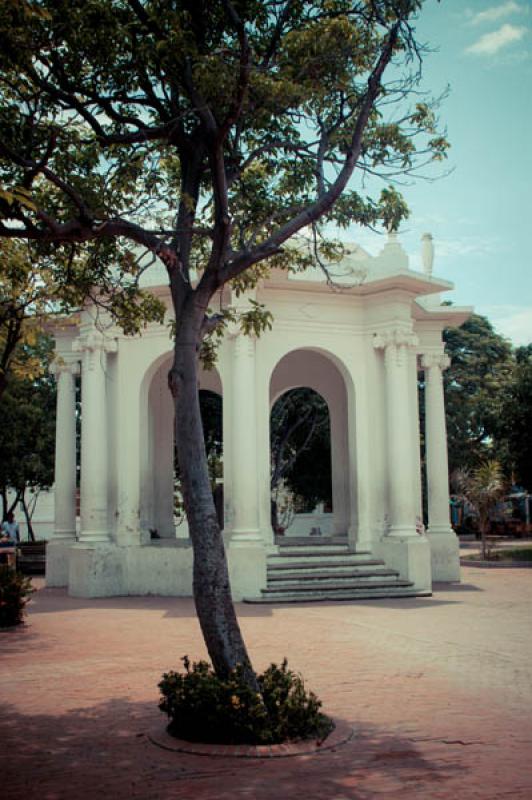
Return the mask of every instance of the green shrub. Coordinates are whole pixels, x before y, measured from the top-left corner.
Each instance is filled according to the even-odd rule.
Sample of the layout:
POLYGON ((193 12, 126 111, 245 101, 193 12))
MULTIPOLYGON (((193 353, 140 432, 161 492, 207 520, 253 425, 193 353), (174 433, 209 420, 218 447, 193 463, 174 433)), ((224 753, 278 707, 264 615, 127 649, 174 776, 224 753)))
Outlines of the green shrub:
POLYGON ((16 625, 22 623, 25 610, 25 606, 33 590, 30 579, 23 576, 18 573, 13 569, 4 565, 0 565, 0 627, 7 627, 16 625))
POLYGON ((270 744, 309 738, 324 738, 333 727, 331 720, 320 712, 321 703, 313 693, 306 691, 301 677, 288 669, 286 659, 280 667, 274 664, 258 677, 260 693, 255 692, 244 682, 243 669, 239 665, 226 679, 219 678, 208 663, 203 661, 191 664, 188 657, 183 657, 185 673, 172 671, 164 674, 159 686, 162 696, 158 707, 170 717, 168 730, 172 735, 189 741, 230 744, 270 744))
POLYGON ((528 562, 532 561, 532 548, 528 548, 519 548, 508 550, 503 550, 499 551, 499 558, 504 560, 509 559, 516 561, 524 561, 528 562))

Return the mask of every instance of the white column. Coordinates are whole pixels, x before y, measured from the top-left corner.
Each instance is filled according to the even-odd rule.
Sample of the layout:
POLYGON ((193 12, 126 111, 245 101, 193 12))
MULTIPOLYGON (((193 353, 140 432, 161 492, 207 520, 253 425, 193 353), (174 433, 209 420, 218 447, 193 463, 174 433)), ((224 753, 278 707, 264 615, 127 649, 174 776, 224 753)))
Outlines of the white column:
POLYGON ((257 429, 257 471, 260 533, 263 543, 269 552, 276 552, 277 548, 275 544, 273 529, 271 523, 271 480, 270 476, 271 466, 270 423, 270 380, 271 374, 259 369, 256 373, 257 415, 256 421, 257 429))
POLYGON ((348 401, 351 409, 348 421, 349 445, 349 466, 350 484, 352 488, 350 503, 351 524, 349 530, 349 540, 351 548, 361 551, 373 551, 371 507, 371 485, 374 478, 372 474, 370 453, 375 441, 368 420, 372 419, 369 407, 370 399, 361 381, 354 397, 348 401))
POLYGON ((349 527, 349 462, 347 448, 347 437, 346 433, 348 425, 346 404, 344 398, 335 394, 327 398, 329 412, 330 426, 331 466, 332 498, 332 507, 334 524, 333 529, 334 534, 346 535, 349 527))
MULTIPOLYGON (((120 339, 116 369, 116 400, 117 406, 115 440, 116 444, 117 504, 116 541, 121 546, 136 545, 140 543, 141 508, 140 495, 146 493, 147 474, 151 475, 152 471, 143 460, 141 468, 141 455, 148 460, 149 438, 146 434, 150 414, 148 389, 145 394, 141 396, 141 385, 146 366, 145 360, 140 361, 138 353, 134 361, 133 351, 140 348, 141 343, 136 339, 131 338, 127 340, 120 339), (132 369, 133 362, 136 368, 132 369)), ((170 434, 173 448, 173 430, 170 434)), ((149 522, 153 525, 151 516, 149 522)))
POLYGON ((256 382, 255 365, 255 339, 240 332, 233 336, 232 383, 229 394, 231 403, 230 426, 232 476, 230 506, 232 510, 228 561, 233 600, 241 600, 246 597, 258 597, 266 584, 266 547, 260 532, 258 447, 256 382))
POLYGON ((57 400, 55 454, 55 488, 54 492, 55 512, 54 540, 66 541, 74 540, 76 536, 76 419, 75 396, 75 376, 79 374, 79 364, 75 362, 67 362, 57 359, 52 365, 51 371, 55 374, 57 383, 57 400))
POLYGON ((411 373, 409 359, 409 348, 416 344, 416 337, 409 332, 398 329, 386 332, 382 336, 375 337, 374 346, 385 350, 385 379, 386 393, 389 512, 390 525, 388 536, 417 536, 416 527, 416 517, 418 513, 418 506, 415 494, 415 483, 412 471, 412 437, 411 432, 412 410, 410 406, 412 395, 409 384, 411 373))
POLYGON ((233 354, 233 382, 231 395, 232 407, 231 421, 232 457, 232 501, 233 515, 231 541, 233 545, 238 542, 261 541, 258 505, 259 500, 258 483, 256 391, 255 368, 255 338, 239 333, 234 337, 233 354))
POLYGON ((418 592, 428 592, 431 588, 431 553, 427 538, 416 531, 416 523, 419 507, 412 449, 414 445, 412 432, 415 398, 410 382, 417 380, 411 368, 410 350, 417 345, 417 339, 409 329, 400 327, 386 331, 383 335, 375 337, 374 346, 385 349, 385 379, 387 431, 388 487, 388 506, 390 522, 388 533, 382 538, 380 549, 388 565, 397 570, 402 577, 411 581, 418 592))
POLYGON ((422 359, 422 365, 425 371, 425 427, 428 515, 428 529, 427 533, 431 548, 433 581, 456 581, 460 579, 459 548, 457 537, 450 525, 447 442, 442 369, 449 367, 450 360, 442 351, 425 354, 422 359))
POLYGON ((449 358, 441 352, 423 355, 422 364, 425 371, 425 429, 429 532, 433 533, 442 532, 448 533, 450 528, 450 515, 449 502, 447 442, 442 369, 447 368, 450 362, 449 358))
POLYGON ((86 545, 109 542, 110 538, 108 519, 108 451, 106 389, 106 366, 107 352, 116 349, 116 342, 107 339, 101 334, 93 332, 78 343, 78 349, 82 351, 82 415, 81 448, 81 524, 80 543, 86 545))
POLYGON ((413 349, 410 353, 410 368, 411 372, 410 381, 412 422, 411 426, 412 438, 412 448, 413 470, 414 481, 417 506, 417 520, 422 524, 423 516, 423 501, 422 484, 421 461, 421 449, 420 451, 421 440, 419 402, 418 369, 418 355, 413 349))

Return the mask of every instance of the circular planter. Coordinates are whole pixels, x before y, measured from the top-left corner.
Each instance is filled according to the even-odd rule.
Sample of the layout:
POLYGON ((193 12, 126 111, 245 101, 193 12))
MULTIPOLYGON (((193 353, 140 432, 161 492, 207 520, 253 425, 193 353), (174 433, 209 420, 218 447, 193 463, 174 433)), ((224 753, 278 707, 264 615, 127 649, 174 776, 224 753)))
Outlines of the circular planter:
POLYGON ((205 756, 241 758, 282 758, 303 755, 309 755, 337 748, 351 740, 354 735, 354 727, 343 721, 333 720, 334 728, 324 740, 311 739, 270 745, 230 745, 190 742, 173 737, 163 728, 158 728, 147 735, 150 741, 157 746, 170 751, 205 756))

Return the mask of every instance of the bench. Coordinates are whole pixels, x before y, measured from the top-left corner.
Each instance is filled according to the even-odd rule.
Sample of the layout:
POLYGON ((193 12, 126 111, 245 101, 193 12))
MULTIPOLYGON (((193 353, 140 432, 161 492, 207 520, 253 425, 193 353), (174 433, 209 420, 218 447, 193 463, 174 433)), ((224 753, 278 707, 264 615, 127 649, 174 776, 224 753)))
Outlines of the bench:
POLYGON ((19 543, 17 547, 17 567, 19 571, 25 574, 45 574, 46 558, 46 542, 29 542, 27 543, 19 543))

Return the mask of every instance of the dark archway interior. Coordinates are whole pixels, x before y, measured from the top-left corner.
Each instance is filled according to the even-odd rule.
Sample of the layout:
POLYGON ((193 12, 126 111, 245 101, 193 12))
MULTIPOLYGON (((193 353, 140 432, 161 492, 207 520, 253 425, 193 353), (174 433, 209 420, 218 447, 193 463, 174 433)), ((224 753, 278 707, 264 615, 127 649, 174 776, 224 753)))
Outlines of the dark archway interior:
POLYGON ((330 419, 327 403, 319 393, 309 387, 300 387, 289 390, 281 395, 274 404, 270 416, 272 519, 273 530, 282 533, 285 513, 286 495, 290 495, 293 513, 309 513, 320 503, 324 503, 326 510, 332 511, 332 483, 331 460, 330 419))
MULTIPOLYGON (((223 514, 224 503, 223 494, 223 400, 221 395, 210 390, 200 389, 199 394, 200 407, 209 472, 218 516, 218 520, 222 528, 224 523, 223 514)), ((182 510, 179 506, 181 499, 178 453, 175 449, 175 463, 176 509, 177 515, 181 514, 182 510)))

